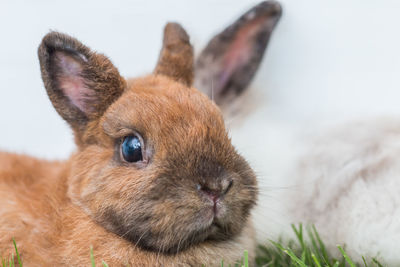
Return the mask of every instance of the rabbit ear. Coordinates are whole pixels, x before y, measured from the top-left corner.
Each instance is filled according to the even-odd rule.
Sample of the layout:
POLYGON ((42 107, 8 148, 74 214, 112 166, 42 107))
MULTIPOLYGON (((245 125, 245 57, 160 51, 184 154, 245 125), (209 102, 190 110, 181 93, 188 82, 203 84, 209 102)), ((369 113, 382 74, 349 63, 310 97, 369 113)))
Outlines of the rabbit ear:
POLYGON ((168 76, 186 85, 191 86, 193 82, 193 77, 194 73, 193 66, 193 49, 189 41, 189 37, 184 29, 178 23, 169 23, 165 26, 164 31, 163 45, 157 65, 154 72, 156 74, 160 74, 168 76))
POLYGON ((211 39, 207 46, 200 54, 195 64, 195 87, 207 94, 220 106, 223 102, 229 102, 234 97, 238 96, 248 85, 255 74, 260 63, 271 34, 281 15, 281 7, 276 1, 265 1, 252 8, 226 29, 211 39))
POLYGON ((50 32, 43 39, 38 51, 38 53, 43 81, 49 97, 58 113, 76 130, 81 131, 84 129, 88 121, 95 119, 101 116, 108 106, 118 98, 122 93, 125 87, 125 80, 120 76, 118 71, 113 65, 108 58, 103 55, 95 53, 75 39, 67 35, 56 32, 50 32))

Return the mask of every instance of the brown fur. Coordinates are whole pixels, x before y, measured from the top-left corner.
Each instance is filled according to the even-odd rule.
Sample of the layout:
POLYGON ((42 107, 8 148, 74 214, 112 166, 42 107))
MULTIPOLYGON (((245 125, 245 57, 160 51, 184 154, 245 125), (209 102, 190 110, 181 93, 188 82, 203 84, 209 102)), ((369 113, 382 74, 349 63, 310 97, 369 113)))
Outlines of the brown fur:
POLYGON ((175 23, 168 23, 164 30, 164 34, 163 47, 161 51, 159 60, 156 68, 154 72, 156 74, 162 74, 173 78, 189 86, 193 83, 193 49, 189 41, 189 37, 183 28, 179 24, 175 23))
POLYGON ((42 76, 48 95, 58 113, 70 124, 75 132, 79 144, 80 142, 80 136, 85 129, 87 123, 93 119, 99 118, 108 106, 120 96, 126 87, 124 79, 120 76, 118 71, 113 65, 109 59, 103 55, 95 53, 75 39, 63 34, 54 32, 44 37, 38 51, 42 76), (83 100, 90 108, 89 112, 84 113, 82 110, 72 105, 60 88, 60 84, 63 80, 68 79, 70 75, 65 71, 60 70, 60 65, 61 57, 72 61, 76 61, 80 66, 80 71, 79 75, 84 81, 87 88, 91 90, 85 96, 83 100))
MULTIPOLYGON (((254 256, 253 227, 248 215, 256 200, 256 181, 253 172, 243 158, 237 154, 230 142, 219 109, 207 97, 190 86, 193 74, 190 69, 193 60, 185 39, 184 49, 173 49, 173 57, 166 49, 173 38, 165 37, 163 51, 154 75, 127 81, 120 77, 117 70, 106 57, 93 52, 75 39, 59 33, 50 33, 44 38, 39 50, 42 75, 46 89, 55 108, 74 130, 78 149, 67 162, 48 162, 21 155, 0 153, 0 250, 5 256, 12 252, 11 238, 15 238, 25 263, 30 266, 56 265, 85 266, 90 264, 89 249, 92 245, 96 261, 104 260, 111 266, 131 265, 136 266, 181 266, 218 265, 223 258, 228 263, 239 259, 245 248, 254 256), (144 140, 144 161, 135 163, 125 162, 118 151, 123 137, 133 134, 139 134, 144 140), (217 203, 219 213, 215 217, 210 202, 198 185, 214 192, 224 192, 217 203), (225 191, 227 181, 234 181, 230 189, 225 191), (164 71, 168 65, 171 72, 164 71)), ((175 25, 171 31, 178 39, 186 34, 183 29, 175 25)))

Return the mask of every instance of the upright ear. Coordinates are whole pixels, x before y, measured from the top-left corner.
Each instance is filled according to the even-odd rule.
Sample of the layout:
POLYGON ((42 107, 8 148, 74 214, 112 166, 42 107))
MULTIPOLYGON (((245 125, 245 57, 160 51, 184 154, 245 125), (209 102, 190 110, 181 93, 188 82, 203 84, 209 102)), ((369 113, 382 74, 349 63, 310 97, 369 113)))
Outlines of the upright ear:
POLYGON ((120 76, 118 71, 106 56, 93 52, 77 40, 67 35, 56 32, 51 32, 44 37, 38 50, 38 53, 43 81, 49 97, 56 110, 72 127, 76 132, 81 133, 85 130, 87 123, 92 120, 99 118, 104 112, 110 104, 114 102, 123 92, 126 86, 125 80, 120 76))
POLYGON ((193 68, 193 49, 189 41, 189 37, 184 29, 178 23, 169 23, 165 26, 164 31, 163 45, 157 65, 154 71, 155 74, 161 74, 169 77, 186 85, 191 86, 193 82, 194 71, 193 68))
POLYGON ((195 64, 195 87, 207 94, 211 98, 219 105, 230 102, 235 97, 241 94, 248 85, 255 74, 261 61, 271 34, 281 15, 281 6, 276 1, 265 1, 252 8, 231 25, 214 37, 211 40, 206 47, 200 54, 195 64))

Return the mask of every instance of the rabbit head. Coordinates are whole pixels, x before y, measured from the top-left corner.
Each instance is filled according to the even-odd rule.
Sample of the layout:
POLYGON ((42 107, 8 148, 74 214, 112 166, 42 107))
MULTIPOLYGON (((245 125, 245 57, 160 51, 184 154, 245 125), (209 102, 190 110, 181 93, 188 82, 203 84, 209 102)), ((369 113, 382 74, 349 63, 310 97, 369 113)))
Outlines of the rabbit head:
POLYGON ((43 81, 50 99, 58 113, 69 123, 74 132, 78 150, 70 159, 67 181, 69 198, 99 224, 110 231, 145 249, 166 252, 176 252, 204 240, 224 240, 233 238, 241 231, 256 200, 257 192, 255 175, 244 159, 236 152, 229 139, 218 107, 204 95, 191 86, 193 79, 193 55, 188 36, 179 25, 170 23, 165 27, 163 47, 153 75, 126 81, 119 73, 108 58, 91 50, 72 37, 53 31, 45 36, 38 50, 43 81))

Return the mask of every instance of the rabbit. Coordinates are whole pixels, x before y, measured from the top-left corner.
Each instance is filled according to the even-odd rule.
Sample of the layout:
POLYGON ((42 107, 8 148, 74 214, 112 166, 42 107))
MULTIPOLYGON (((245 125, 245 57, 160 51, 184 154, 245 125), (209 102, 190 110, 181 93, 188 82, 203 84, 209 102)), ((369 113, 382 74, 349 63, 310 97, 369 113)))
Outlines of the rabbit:
MULTIPOLYGON (((258 243, 269 244, 268 240, 284 240, 295 239, 291 224, 302 223, 315 226, 331 254, 338 256, 337 244, 344 245, 352 260, 362 264, 362 255, 366 258, 376 257, 380 262, 389 266, 396 266, 400 264, 399 247, 396 242, 400 237, 400 198, 397 190, 400 186, 398 175, 400 164, 396 163, 399 156, 400 119, 385 117, 361 119, 336 118, 328 122, 289 123, 270 119, 267 100, 259 93, 272 88, 253 88, 245 86, 236 91, 235 86, 226 88, 219 86, 218 80, 223 80, 231 66, 217 63, 208 69, 201 69, 200 77, 195 75, 195 79, 208 77, 197 82, 199 88, 211 95, 223 109, 233 143, 246 158, 258 176, 259 200, 252 214, 258 243), (214 79, 214 82, 202 82, 214 79)), ((217 40, 231 40, 222 33, 213 39, 217 40)), ((235 79, 245 81, 248 76, 237 73, 235 79)), ((205 60, 200 56, 195 65, 201 66, 205 60)), ((216 51, 219 44, 213 43, 213 47, 216 51)), ((263 55, 258 53, 258 61, 263 55)))
POLYGON ((186 31, 176 22, 165 25, 163 43, 158 62, 152 74, 134 79, 124 79, 107 57, 92 50, 71 36, 53 31, 44 36, 38 50, 41 74, 47 94, 56 111, 70 126, 73 132, 77 149, 67 161, 48 161, 25 155, 0 152, 0 238, 0 252, 3 257, 9 257, 13 252, 13 237, 25 264, 31 266, 84 266, 90 264, 90 246, 97 262, 103 261, 112 266, 212 266, 239 261, 245 249, 249 251, 250 263, 254 260, 256 246, 252 215, 258 196, 257 178, 251 167, 231 143, 220 108, 209 97, 192 86, 196 77, 196 85, 207 79, 202 73, 214 63, 228 64, 227 72, 216 88, 221 93, 232 92, 237 94, 248 85, 260 61, 256 54, 263 52, 281 11, 279 4, 273 1, 266 1, 251 9, 223 32, 224 38, 213 39, 194 64, 193 50, 186 31), (237 73, 246 75, 246 80, 236 79, 237 73), (226 42, 222 48, 217 43, 226 42))

